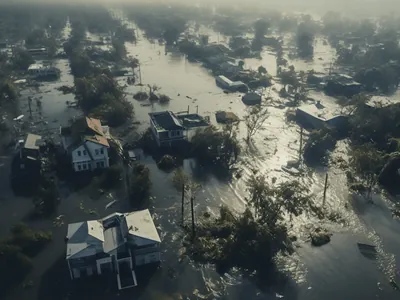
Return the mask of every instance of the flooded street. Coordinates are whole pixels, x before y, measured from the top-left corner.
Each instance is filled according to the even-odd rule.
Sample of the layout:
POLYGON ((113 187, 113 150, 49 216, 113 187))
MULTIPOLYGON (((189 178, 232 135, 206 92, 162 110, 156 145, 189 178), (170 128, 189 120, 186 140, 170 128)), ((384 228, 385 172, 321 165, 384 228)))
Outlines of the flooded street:
MULTIPOLYGON (((222 275, 217 273, 214 266, 202 266, 193 264, 187 257, 179 254, 182 243, 182 232, 180 228, 180 193, 175 190, 172 184, 172 174, 160 171, 152 157, 143 157, 142 161, 149 167, 153 184, 152 193, 152 212, 161 232, 163 252, 161 266, 134 299, 168 300, 179 299, 179 294, 191 299, 297 299, 301 300, 372 299, 399 299, 400 293, 391 287, 388 278, 396 274, 400 281, 400 221, 392 219, 387 200, 375 195, 373 205, 366 203, 365 199, 349 194, 345 175, 341 169, 312 170, 299 179, 315 193, 317 201, 322 201, 325 173, 329 172, 329 183, 326 205, 328 211, 339 215, 345 221, 343 226, 327 221, 323 225, 334 233, 330 243, 320 248, 309 246, 308 235, 309 229, 317 225, 321 225, 321 221, 307 216, 301 216, 293 221, 292 231, 298 238, 296 254, 278 261, 279 268, 291 278, 285 286, 269 286, 256 280, 252 274, 242 275, 238 270, 222 275), (378 260, 374 261, 362 256, 357 247, 357 242, 376 244, 378 251, 378 260)), ((138 132, 145 130, 149 125, 148 113, 167 109, 176 112, 189 110, 211 118, 212 123, 216 125, 215 112, 221 110, 233 111, 241 118, 247 113, 240 94, 226 94, 216 86, 214 77, 198 63, 192 63, 179 53, 166 51, 165 46, 149 42, 140 31, 137 43, 125 43, 129 54, 139 59, 143 86, 130 86, 126 87, 127 97, 133 103, 135 114, 134 121, 140 121, 138 132), (146 107, 143 102, 134 100, 132 94, 145 89, 147 84, 160 86, 160 93, 168 95, 172 99, 168 105, 154 104, 146 107)), ((254 144, 247 148, 243 142, 243 153, 237 167, 241 172, 241 177, 232 179, 221 178, 212 172, 199 168, 193 160, 185 160, 182 165, 202 186, 197 196, 195 207, 198 216, 207 211, 217 214, 219 205, 223 204, 240 213, 244 210, 246 203, 246 181, 254 171, 266 175, 270 181, 275 177, 278 182, 292 179, 291 175, 283 172, 281 166, 298 157, 300 131, 298 125, 286 123, 285 109, 269 108, 270 116, 263 127, 254 138, 254 144)), ((68 277, 66 264, 58 279, 54 278, 53 289, 45 290, 51 280, 53 265, 63 260, 65 249, 64 237, 68 223, 96 217, 88 214, 82 207, 93 209, 101 217, 118 210, 126 210, 126 199, 121 198, 116 206, 109 210, 103 208, 111 199, 105 197, 96 201, 77 193, 72 193, 61 187, 64 192, 58 214, 66 215, 63 226, 53 228, 54 241, 35 259, 35 269, 30 276, 35 284, 31 290, 19 290, 12 293, 8 299, 74 299, 67 296, 60 298, 64 290, 63 279, 68 277)), ((20 106, 21 113, 29 117, 28 96, 41 97, 41 108, 32 102, 34 133, 49 133, 56 138, 59 126, 68 123, 69 119, 80 114, 79 110, 67 107, 66 101, 74 101, 72 94, 64 95, 55 89, 63 85, 73 85, 73 77, 69 73, 68 60, 58 60, 55 66, 61 69, 61 79, 56 82, 43 84, 38 91, 31 89, 23 91, 20 106)), ((333 55, 323 44, 318 42, 314 62, 293 61, 296 70, 327 72, 333 55)), ((2 218, 2 224, 12 224, 31 208, 31 199, 23 199, 19 204, 2 201, 0 209, 10 211, 8 215, 2 218)), ((252 59, 245 60, 246 66, 255 68, 263 64, 272 76, 276 74, 275 56, 268 51, 263 51, 262 60, 252 59)), ((107 294, 97 299, 133 299, 128 292, 117 295, 107 294)), ((345 155, 345 142, 340 142, 333 156, 345 155)), ((238 132, 242 141, 246 131, 242 123, 238 132)), ((52 221, 37 221, 32 223, 39 228, 52 221)), ((9 228, 2 225, 1 234, 5 234, 9 228)), ((121 84, 127 79, 119 78, 121 84)))

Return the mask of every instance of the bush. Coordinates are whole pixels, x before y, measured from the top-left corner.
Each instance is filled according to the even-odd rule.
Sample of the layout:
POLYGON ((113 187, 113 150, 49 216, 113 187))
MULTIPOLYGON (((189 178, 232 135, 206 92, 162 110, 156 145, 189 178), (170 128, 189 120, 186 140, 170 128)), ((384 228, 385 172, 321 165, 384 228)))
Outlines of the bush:
POLYGON ((140 163, 136 163, 133 168, 133 172, 132 172, 130 184, 130 197, 132 204, 136 207, 143 207, 148 201, 150 196, 150 192, 152 185, 150 178, 150 171, 147 167, 140 163))
POLYGON ((162 94, 159 96, 159 101, 161 104, 165 104, 170 102, 171 98, 169 96, 162 94))
POLYGON ((169 155, 164 155, 158 163, 159 164, 157 164, 159 168, 165 170, 169 170, 173 168, 176 164, 176 162, 175 158, 169 155))
POLYGON ((33 267, 31 258, 39 252, 52 238, 51 232, 39 231, 34 231, 26 225, 21 223, 13 226, 10 237, 0 243, 0 295, 13 286, 22 282, 33 267))
POLYGON ((123 172, 123 167, 119 165, 113 165, 108 168, 105 172, 105 174, 101 184, 103 188, 110 189, 118 186, 120 183, 121 176, 123 172))
POLYGON ((133 95, 133 98, 137 100, 146 100, 150 97, 149 96, 146 92, 137 92, 137 93, 133 95))

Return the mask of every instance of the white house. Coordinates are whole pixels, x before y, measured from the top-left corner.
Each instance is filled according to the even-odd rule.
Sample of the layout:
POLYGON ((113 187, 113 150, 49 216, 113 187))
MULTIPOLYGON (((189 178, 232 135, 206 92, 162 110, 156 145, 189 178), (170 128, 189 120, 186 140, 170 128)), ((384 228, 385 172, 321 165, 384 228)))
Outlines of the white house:
POLYGON ((60 130, 61 139, 63 148, 72 158, 73 169, 77 172, 81 171, 92 170, 99 168, 109 168, 109 159, 108 150, 110 146, 108 140, 110 138, 108 126, 102 126, 100 120, 92 118, 85 117, 75 121, 70 127, 61 127, 60 130))
POLYGON ((66 258, 68 265, 71 279, 76 279, 85 276, 100 275, 106 273, 115 273, 119 289, 129 288, 137 285, 135 267, 160 262, 160 245, 161 241, 158 233, 148 209, 144 210, 127 213, 114 213, 102 219, 69 224, 66 238, 67 244, 67 249, 66 258))
POLYGON ((28 74, 36 78, 53 77, 58 77, 60 74, 60 70, 57 68, 49 66, 45 66, 42 64, 33 64, 28 67, 28 74))
POLYGON ((149 113, 150 119, 150 126, 158 146, 171 146, 172 144, 185 139, 184 132, 185 129, 182 125, 180 121, 174 113, 170 111, 159 112, 149 113))

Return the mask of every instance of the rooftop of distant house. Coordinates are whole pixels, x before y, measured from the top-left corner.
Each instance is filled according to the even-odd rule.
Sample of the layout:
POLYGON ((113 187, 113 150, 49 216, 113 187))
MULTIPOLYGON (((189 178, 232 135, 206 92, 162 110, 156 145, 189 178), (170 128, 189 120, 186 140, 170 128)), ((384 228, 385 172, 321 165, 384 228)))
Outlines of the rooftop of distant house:
POLYGON ((372 96, 368 102, 366 102, 366 105, 370 107, 379 108, 385 107, 389 106, 393 104, 399 103, 399 101, 388 97, 382 96, 372 96))
POLYGON ((73 141, 72 144, 79 143, 83 141, 89 141, 109 147, 108 139, 110 138, 108 126, 102 126, 101 121, 98 119, 86 117, 83 117, 76 120, 71 126, 67 127, 61 127, 60 131, 61 135, 67 137, 71 137, 73 141))
POLYGON ((314 117, 324 121, 330 120, 339 116, 343 116, 345 115, 341 112, 339 107, 329 106, 325 106, 318 101, 317 103, 303 106, 299 107, 298 110, 302 111, 307 114, 314 117))
POLYGON ((156 129, 161 132, 162 131, 179 130, 183 130, 185 129, 182 125, 180 121, 174 113, 170 111, 165 111, 161 112, 149 113, 149 115, 156 129))
POLYGON ((42 137, 38 135, 32 134, 28 134, 24 144, 24 148, 26 149, 37 150, 39 149, 40 145, 42 145, 42 137))

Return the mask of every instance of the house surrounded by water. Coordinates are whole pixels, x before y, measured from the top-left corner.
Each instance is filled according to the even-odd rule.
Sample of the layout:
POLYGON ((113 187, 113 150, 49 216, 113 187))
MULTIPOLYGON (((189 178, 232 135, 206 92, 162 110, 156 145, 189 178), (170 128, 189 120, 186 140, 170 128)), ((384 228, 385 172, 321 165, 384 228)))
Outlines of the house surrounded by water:
POLYGON ((171 147, 182 142, 190 139, 194 129, 209 126, 210 124, 209 118, 203 117, 197 114, 188 114, 190 113, 182 114, 176 114, 170 111, 164 111, 160 112, 149 113, 150 119, 150 127, 157 144, 160 147, 171 147))
POLYGON ((299 123, 306 127, 310 127, 316 129, 320 129, 324 127, 336 128, 338 129, 342 128, 347 125, 348 119, 348 115, 346 115, 336 109, 322 105, 319 101, 317 103, 303 106, 296 108, 296 118, 299 123))
POLYGON ((71 156, 71 161, 74 171, 78 172, 83 171, 92 170, 100 168, 109 168, 109 159, 108 150, 110 147, 109 143, 110 135, 108 126, 103 126, 100 121, 101 120, 87 117, 83 117, 75 121, 71 126, 65 127, 61 127, 60 130, 62 145, 66 153, 71 156))
POLYGON ((87 276, 106 274, 115 274, 116 281, 119 289, 129 288, 137 285, 135 269, 136 267, 160 262, 160 245, 161 241, 153 220, 148 209, 144 210, 127 213, 115 213, 98 220, 93 220, 69 224, 66 239, 67 246, 66 257, 67 262, 71 279, 75 279, 87 276))

